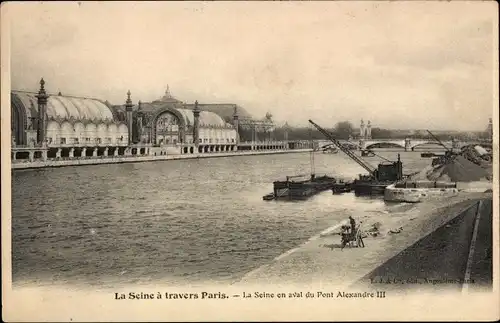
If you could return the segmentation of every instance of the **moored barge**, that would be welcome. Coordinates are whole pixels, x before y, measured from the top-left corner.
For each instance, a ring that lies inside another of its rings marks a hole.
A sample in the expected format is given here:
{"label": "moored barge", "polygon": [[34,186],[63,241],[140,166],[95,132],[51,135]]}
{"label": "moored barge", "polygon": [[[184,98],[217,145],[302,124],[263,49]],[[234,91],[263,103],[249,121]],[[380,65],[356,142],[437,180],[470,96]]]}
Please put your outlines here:
{"label": "moored barge", "polygon": [[287,176],[285,181],[273,181],[273,193],[268,194],[263,197],[263,200],[304,200],[320,192],[332,189],[336,187],[343,190],[350,186],[350,183],[336,180],[336,178],[324,175],[325,176],[315,176],[313,173],[309,178],[305,178],[305,175]]}
{"label": "moored barge", "polygon": [[358,179],[354,180],[353,185],[354,193],[359,196],[364,195],[383,195],[386,187],[398,181],[403,179],[403,166],[398,153],[398,158],[396,162],[384,162],[379,164],[377,169],[373,171],[368,175],[359,175]]}
{"label": "moored barge", "polygon": [[359,175],[358,179],[355,179],[352,184],[352,188],[356,195],[383,195],[386,187],[398,181],[403,179],[402,163],[400,159],[400,155],[398,153],[398,160],[394,162],[384,158],[387,162],[380,163],[376,169],[371,165],[345,147],[327,131],[315,123],[311,120],[308,121],[315,126],[323,135],[329,139],[343,152],[367,171],[369,175]]}
{"label": "moored barge", "polygon": [[421,180],[409,181],[405,180],[390,185],[385,189],[384,196],[384,200],[388,202],[405,202],[416,203],[428,198],[435,196],[452,196],[458,193],[457,182],[445,182]]}

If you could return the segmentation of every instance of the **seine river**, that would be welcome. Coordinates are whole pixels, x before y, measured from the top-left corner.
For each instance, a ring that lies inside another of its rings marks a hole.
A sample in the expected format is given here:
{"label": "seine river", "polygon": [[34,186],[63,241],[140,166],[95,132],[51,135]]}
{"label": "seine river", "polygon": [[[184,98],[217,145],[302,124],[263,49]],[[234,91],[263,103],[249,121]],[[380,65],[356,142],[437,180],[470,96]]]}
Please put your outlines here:
{"label": "seine river", "polygon": [[[102,286],[155,282],[185,284],[202,282],[225,283],[239,279],[246,273],[268,263],[281,254],[301,244],[311,237],[352,215],[383,212],[394,206],[385,205],[382,199],[356,198],[353,194],[333,195],[330,190],[303,202],[287,202],[263,201],[262,196],[272,191],[272,182],[288,175],[311,173],[310,153],[252,156],[157,162],[74,167],[12,172],[12,203],[12,267],[14,284],[23,285],[35,283],[39,285],[64,284]],[[342,154],[330,154],[316,153],[314,159],[316,175],[329,174],[351,178],[363,172],[362,168]],[[431,159],[422,159],[419,152],[400,152],[406,173],[420,169],[429,164]],[[395,160],[398,151],[378,153]],[[367,159],[375,165],[381,160],[373,157]]]}

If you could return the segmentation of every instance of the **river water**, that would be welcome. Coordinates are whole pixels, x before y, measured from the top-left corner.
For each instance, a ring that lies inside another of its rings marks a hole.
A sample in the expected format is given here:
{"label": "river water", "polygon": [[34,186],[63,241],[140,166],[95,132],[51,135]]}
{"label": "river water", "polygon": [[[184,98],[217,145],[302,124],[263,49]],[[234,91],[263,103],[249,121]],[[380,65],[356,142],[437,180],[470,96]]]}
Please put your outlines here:
{"label": "river water", "polygon": [[[282,179],[287,175],[311,173],[310,153],[250,156],[61,168],[12,172],[12,259],[13,283],[20,285],[39,285],[66,284],[92,286],[110,286],[157,282],[180,284],[215,283],[228,283],[265,264],[287,251],[298,246],[314,235],[352,215],[386,212],[393,206],[384,204],[383,200],[356,197],[352,194],[334,195],[329,190],[303,202],[287,202],[263,201],[262,196],[272,191],[272,181]],[[365,171],[343,154],[314,153],[314,170],[317,175],[327,174],[351,178]],[[430,163],[430,159],[422,159],[419,152],[399,152],[379,152],[392,160],[400,153],[405,173],[419,170]],[[376,157],[367,158],[374,166],[381,160]]]}

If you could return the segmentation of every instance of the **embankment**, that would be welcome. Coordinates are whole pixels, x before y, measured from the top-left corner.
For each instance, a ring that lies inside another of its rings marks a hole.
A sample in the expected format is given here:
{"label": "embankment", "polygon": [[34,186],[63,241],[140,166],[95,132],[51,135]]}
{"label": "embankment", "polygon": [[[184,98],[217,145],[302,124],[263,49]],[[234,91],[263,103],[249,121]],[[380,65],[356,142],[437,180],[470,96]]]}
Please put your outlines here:
{"label": "embankment", "polygon": [[208,158],[233,157],[238,156],[268,155],[279,154],[302,153],[312,151],[309,149],[291,149],[289,150],[255,151],[243,151],[222,153],[186,154],[159,156],[131,156],[99,158],[80,159],[58,160],[39,161],[29,162],[18,162],[10,164],[13,170],[45,168],[57,167],[74,166],[96,165],[105,164],[132,163],[177,160],[187,159]]}
{"label": "embankment", "polygon": [[440,292],[447,291],[462,292],[491,290],[492,284],[492,245],[492,199],[485,199],[475,203],[452,219],[381,265],[355,283],[352,287],[365,290],[369,289],[390,291],[391,294],[412,291]]}
{"label": "embankment", "polygon": [[375,223],[379,230],[378,236],[369,236],[364,239],[365,248],[340,248],[340,236],[335,232],[338,225],[315,237],[297,248],[292,250],[277,258],[271,263],[261,267],[247,274],[237,285],[268,285],[284,287],[294,286],[298,288],[321,289],[329,286],[338,289],[344,287],[349,287],[354,283],[424,237],[433,232],[453,219],[465,209],[485,197],[485,193],[468,193],[430,203],[422,203],[415,209],[398,212],[382,214],[361,214],[355,218],[361,222],[362,229],[368,233]]}

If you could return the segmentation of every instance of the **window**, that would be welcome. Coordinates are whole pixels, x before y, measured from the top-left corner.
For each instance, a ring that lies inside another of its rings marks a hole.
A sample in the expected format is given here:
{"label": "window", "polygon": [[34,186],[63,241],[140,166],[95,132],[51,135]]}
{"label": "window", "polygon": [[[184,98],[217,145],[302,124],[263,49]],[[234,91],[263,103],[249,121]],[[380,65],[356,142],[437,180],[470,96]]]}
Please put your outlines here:
{"label": "window", "polygon": [[79,138],[75,137],[74,139],[73,137],[73,140],[75,144],[79,144]]}
{"label": "window", "polygon": [[176,144],[177,143],[177,139],[173,139],[173,144]]}
{"label": "window", "polygon": [[66,144],[66,138],[60,138],[60,144]]}
{"label": "window", "polygon": [[96,138],[96,142],[97,144],[101,144],[101,138]]}
{"label": "window", "polygon": [[235,138],[231,139],[231,142],[233,142],[233,144],[235,140],[233,139]]}
{"label": "window", "polygon": [[200,138],[199,141],[199,143],[202,143],[203,141],[204,140]]}

